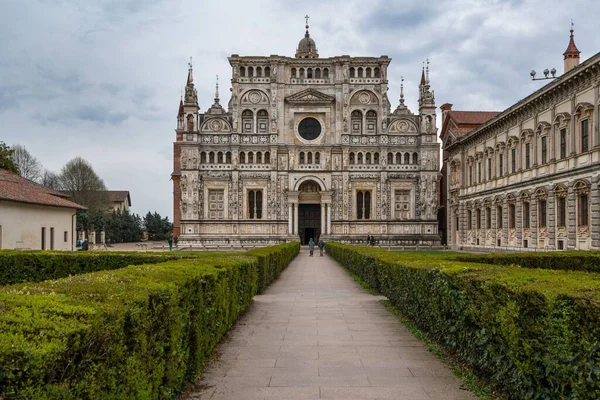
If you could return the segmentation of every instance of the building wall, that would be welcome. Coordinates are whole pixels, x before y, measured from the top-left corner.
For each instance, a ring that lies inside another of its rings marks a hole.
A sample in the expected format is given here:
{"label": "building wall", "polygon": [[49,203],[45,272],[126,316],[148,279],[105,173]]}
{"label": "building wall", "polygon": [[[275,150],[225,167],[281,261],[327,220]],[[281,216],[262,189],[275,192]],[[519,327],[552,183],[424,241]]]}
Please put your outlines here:
{"label": "building wall", "polygon": [[[543,250],[570,249],[600,249],[600,134],[598,117],[600,104],[600,55],[596,55],[556,82],[541,90],[463,140],[446,146],[443,158],[448,167],[446,173],[448,204],[447,218],[448,242],[454,248],[520,249]],[[587,125],[587,146],[584,142],[584,124]]]}
{"label": "building wall", "polygon": [[[439,145],[436,141],[435,108],[434,104],[424,104],[419,113],[413,114],[404,107],[391,112],[387,92],[386,70],[390,60],[384,56],[376,58],[294,59],[282,57],[232,57],[232,96],[227,113],[218,103],[196,118],[194,104],[184,105],[184,115],[179,120],[174,155],[174,174],[175,226],[180,235],[180,243],[195,245],[230,243],[269,243],[298,239],[298,209],[303,204],[319,204],[322,221],[317,227],[324,235],[341,240],[363,239],[369,234],[375,235],[382,244],[439,244],[437,213],[438,195]],[[298,134],[300,122],[310,116],[321,124],[322,134],[314,140],[306,140]],[[262,218],[250,218],[249,193],[257,190],[263,194]],[[362,190],[370,193],[370,219],[358,219],[357,203]],[[395,190],[406,190],[408,210],[403,217],[395,217]],[[328,77],[299,77],[300,68],[328,69]],[[379,76],[352,76],[350,68],[379,68]],[[270,76],[248,76],[248,68],[270,67]],[[222,204],[215,204],[215,196],[223,196]],[[360,118],[352,117],[353,112],[360,112]],[[310,186],[316,192],[306,192]]]}
{"label": "building wall", "polygon": [[72,251],[75,247],[75,229],[76,219],[74,215],[77,210],[65,208],[0,201],[0,249],[11,249],[20,248],[38,250],[42,249],[42,228],[45,228],[45,249],[51,249],[52,229],[54,233],[53,249]]}

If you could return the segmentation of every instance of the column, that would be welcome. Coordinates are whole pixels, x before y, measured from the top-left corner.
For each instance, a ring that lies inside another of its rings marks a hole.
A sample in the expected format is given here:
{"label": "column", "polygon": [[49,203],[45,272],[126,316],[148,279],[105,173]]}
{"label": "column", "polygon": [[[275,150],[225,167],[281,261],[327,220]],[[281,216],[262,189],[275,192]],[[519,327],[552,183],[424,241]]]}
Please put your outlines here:
{"label": "column", "polygon": [[298,217],[299,205],[298,203],[294,203],[294,234],[297,235],[298,235]]}
{"label": "column", "polygon": [[325,216],[326,210],[326,205],[325,203],[321,203],[321,227],[320,229],[321,235],[326,233],[326,224],[325,226],[326,220],[326,214]]}
{"label": "column", "polygon": [[289,203],[288,208],[288,234],[290,234],[290,236],[293,232],[293,204],[291,203]]}
{"label": "column", "polygon": [[331,234],[331,203],[328,203],[327,206],[327,234]]}

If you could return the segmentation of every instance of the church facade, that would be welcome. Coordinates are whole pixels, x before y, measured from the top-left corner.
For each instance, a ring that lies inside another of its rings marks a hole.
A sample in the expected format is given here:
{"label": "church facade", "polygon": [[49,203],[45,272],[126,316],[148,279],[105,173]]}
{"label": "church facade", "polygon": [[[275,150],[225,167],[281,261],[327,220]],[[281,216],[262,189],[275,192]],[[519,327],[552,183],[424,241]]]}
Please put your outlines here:
{"label": "church facade", "polygon": [[299,43],[295,57],[276,56],[231,56],[231,98],[226,108],[221,105],[217,86],[214,103],[206,112],[200,114],[191,63],[184,95],[180,103],[177,123],[172,176],[174,197],[174,231],[181,245],[196,247],[258,246],[319,237],[346,242],[361,242],[372,234],[381,246],[430,246],[439,244],[437,217],[439,160],[434,95],[430,88],[427,69],[422,70],[418,113],[412,113],[404,103],[403,92],[396,110],[392,111],[388,96],[387,68],[392,60],[388,57],[357,57],[343,56],[320,58],[315,43],[308,33],[308,24],[305,36]]}

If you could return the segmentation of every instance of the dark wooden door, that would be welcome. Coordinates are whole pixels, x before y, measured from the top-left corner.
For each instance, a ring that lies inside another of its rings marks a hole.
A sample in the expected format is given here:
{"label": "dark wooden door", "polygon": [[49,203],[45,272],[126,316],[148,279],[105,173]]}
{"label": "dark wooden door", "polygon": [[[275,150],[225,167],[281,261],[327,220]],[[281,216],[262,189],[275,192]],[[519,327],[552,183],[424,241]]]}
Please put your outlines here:
{"label": "dark wooden door", "polygon": [[320,221],[321,219],[320,204],[299,204],[298,225],[298,232],[301,238],[301,244],[307,244],[309,239],[312,237],[316,244],[316,239],[320,234]]}

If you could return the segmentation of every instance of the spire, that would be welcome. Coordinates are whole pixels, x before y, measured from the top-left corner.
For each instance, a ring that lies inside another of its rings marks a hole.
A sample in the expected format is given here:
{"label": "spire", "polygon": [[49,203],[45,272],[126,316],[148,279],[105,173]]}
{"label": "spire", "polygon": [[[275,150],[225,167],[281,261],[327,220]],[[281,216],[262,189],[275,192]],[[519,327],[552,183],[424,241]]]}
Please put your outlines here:
{"label": "spire", "polygon": [[216,76],[216,84],[215,99],[214,97],[215,104],[219,104],[219,85],[218,80],[219,78],[217,74]]}
{"label": "spire", "polygon": [[181,96],[180,101],[178,113],[178,116],[183,116],[184,112],[183,96]]}
{"label": "spire", "polygon": [[188,72],[187,85],[193,85],[193,74],[192,61],[192,57],[190,57],[190,61],[188,64],[189,68]]}
{"label": "spire", "polygon": [[429,63],[430,63],[428,59],[427,58],[426,63],[425,78],[426,84],[429,84]]}
{"label": "spire", "polygon": [[426,82],[425,71],[425,62],[423,62],[422,73],[420,84],[420,86],[425,86]]}
{"label": "spire", "polygon": [[400,105],[404,105],[404,98],[403,85],[404,79],[402,75],[401,78],[401,84],[400,101]]}
{"label": "spire", "polygon": [[570,38],[568,46],[565,52],[563,53],[564,57],[564,71],[565,73],[569,71],[579,65],[580,57],[580,52],[575,44],[574,39],[574,24],[571,20]]}
{"label": "spire", "polygon": [[404,95],[403,85],[404,79],[402,75],[401,80],[400,103],[399,105],[393,113],[395,115],[410,114],[410,110],[408,108],[404,103],[405,102]]}

